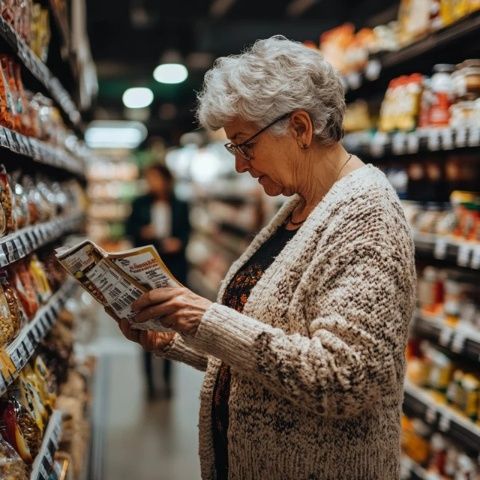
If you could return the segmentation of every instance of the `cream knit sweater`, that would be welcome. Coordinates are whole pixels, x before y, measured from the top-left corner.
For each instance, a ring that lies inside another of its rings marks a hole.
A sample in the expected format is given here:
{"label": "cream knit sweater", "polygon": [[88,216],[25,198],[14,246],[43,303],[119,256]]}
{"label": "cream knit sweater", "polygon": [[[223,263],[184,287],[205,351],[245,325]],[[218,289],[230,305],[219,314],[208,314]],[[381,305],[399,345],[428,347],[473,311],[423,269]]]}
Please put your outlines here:
{"label": "cream knit sweater", "polygon": [[[215,302],[206,312],[194,338],[177,337],[165,356],[207,370],[201,396],[200,423],[200,452],[203,480],[215,479],[211,426],[212,393],[221,360],[231,366],[232,378],[230,398],[229,447],[229,477],[233,480],[265,479],[312,480],[391,480],[399,478],[400,420],[405,365],[404,354],[409,323],[414,307],[415,285],[414,246],[399,200],[384,175],[373,166],[364,166],[338,181],[263,275],[253,290],[242,314]],[[240,259],[233,264],[222,285],[218,298],[220,303],[226,287],[236,272],[287,217],[299,200],[293,197],[258,235]]]}

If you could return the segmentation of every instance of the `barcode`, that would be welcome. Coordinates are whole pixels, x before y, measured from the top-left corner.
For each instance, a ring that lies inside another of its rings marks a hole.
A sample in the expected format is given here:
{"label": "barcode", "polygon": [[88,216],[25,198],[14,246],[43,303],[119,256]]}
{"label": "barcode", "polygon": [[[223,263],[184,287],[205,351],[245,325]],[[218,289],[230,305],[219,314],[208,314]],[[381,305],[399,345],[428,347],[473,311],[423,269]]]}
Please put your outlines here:
{"label": "barcode", "polygon": [[115,311],[120,311],[129,307],[136,299],[135,297],[127,293],[124,293],[121,297],[112,302],[112,307],[113,307]]}

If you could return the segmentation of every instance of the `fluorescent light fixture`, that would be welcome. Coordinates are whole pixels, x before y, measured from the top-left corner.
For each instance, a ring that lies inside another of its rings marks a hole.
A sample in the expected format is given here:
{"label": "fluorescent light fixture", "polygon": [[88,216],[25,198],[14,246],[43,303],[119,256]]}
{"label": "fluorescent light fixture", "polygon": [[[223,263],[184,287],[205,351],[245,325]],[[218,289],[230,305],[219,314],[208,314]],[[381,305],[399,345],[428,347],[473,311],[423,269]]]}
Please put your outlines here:
{"label": "fluorescent light fixture", "polygon": [[146,126],[139,122],[115,121],[94,121],[89,126],[85,134],[85,141],[90,148],[99,149],[104,148],[117,149],[133,149],[139,146],[142,141],[146,138],[148,132]]}
{"label": "fluorescent light fixture", "polygon": [[155,80],[160,83],[169,84],[176,84],[184,82],[188,76],[188,70],[184,65],[176,63],[167,63],[157,66],[153,75]]}
{"label": "fluorescent light fixture", "polygon": [[131,109],[140,108],[145,108],[149,106],[153,101],[154,97],[153,92],[149,88],[141,87],[135,88],[130,88],[125,91],[122,98],[124,105],[128,108],[133,108]]}

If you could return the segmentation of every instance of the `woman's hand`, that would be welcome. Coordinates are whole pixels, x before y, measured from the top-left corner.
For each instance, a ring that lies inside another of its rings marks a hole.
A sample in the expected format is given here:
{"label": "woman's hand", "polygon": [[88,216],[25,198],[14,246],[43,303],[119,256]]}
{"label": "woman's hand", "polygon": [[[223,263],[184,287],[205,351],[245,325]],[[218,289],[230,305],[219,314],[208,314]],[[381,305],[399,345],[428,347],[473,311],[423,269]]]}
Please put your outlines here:
{"label": "woman's hand", "polygon": [[160,353],[173,341],[175,334],[174,332],[158,332],[147,330],[140,330],[133,328],[131,323],[124,319],[123,319],[118,322],[122,332],[126,338],[141,345],[143,349],[149,352],[156,352]]}
{"label": "woman's hand", "polygon": [[172,288],[160,288],[149,291],[132,304],[132,309],[137,312],[134,321],[140,323],[153,319],[157,319],[164,327],[170,328],[181,334],[193,336],[196,332],[203,316],[205,312],[212,303],[208,300],[194,293],[190,290],[184,287],[176,287]]}

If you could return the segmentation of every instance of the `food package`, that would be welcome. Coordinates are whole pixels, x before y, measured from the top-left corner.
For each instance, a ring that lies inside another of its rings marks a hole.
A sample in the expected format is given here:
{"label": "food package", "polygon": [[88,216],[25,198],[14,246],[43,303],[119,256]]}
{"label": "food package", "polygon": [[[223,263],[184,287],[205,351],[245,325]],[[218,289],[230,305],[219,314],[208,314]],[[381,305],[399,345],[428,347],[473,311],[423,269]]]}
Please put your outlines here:
{"label": "food package", "polygon": [[26,194],[28,204],[30,223],[33,225],[41,221],[41,217],[40,210],[38,205],[40,200],[39,195],[32,178],[28,176],[24,176],[22,180],[22,185]]}
{"label": "food package", "polygon": [[0,164],[0,201],[5,217],[5,233],[10,233],[14,232],[17,228],[15,216],[15,201],[13,193],[11,189],[10,184],[9,177],[4,166]]}
{"label": "food package", "polygon": [[45,304],[51,296],[52,292],[47,275],[43,266],[36,255],[32,255],[30,259],[28,269],[32,278],[35,290],[40,303]]}
{"label": "food package", "polygon": [[37,383],[38,389],[43,403],[51,412],[55,406],[57,395],[56,396],[57,386],[56,381],[53,374],[46,365],[41,355],[37,355],[32,362],[32,371],[34,375],[33,377]]}
{"label": "food package", "polygon": [[12,92],[10,86],[8,75],[8,71],[5,70],[0,55],[0,123],[4,126],[11,129],[15,128],[15,117],[14,119],[15,106]]}
{"label": "food package", "polygon": [[3,480],[28,480],[29,478],[26,465],[12,446],[2,438],[0,436],[0,478]]}
{"label": "food package", "polygon": [[23,326],[24,322],[23,314],[20,307],[18,298],[9,280],[9,277],[6,271],[0,271],[0,308],[1,306],[0,328],[2,332],[1,341],[3,345],[8,343],[15,338],[18,333]]}
{"label": "food package", "polygon": [[41,446],[43,433],[38,426],[36,421],[32,414],[26,407],[21,404],[16,395],[11,394],[6,397],[2,397],[0,404],[0,432],[5,440],[7,440],[10,444],[27,464],[31,464],[38,453]]}
{"label": "food package", "polygon": [[11,188],[13,192],[15,201],[15,209],[14,213],[16,220],[18,229],[24,228],[30,224],[30,216],[29,212],[28,199],[25,190],[18,180],[21,172],[15,172],[11,177]]}
{"label": "food package", "polygon": [[34,378],[34,374],[28,364],[20,374],[13,387],[14,395],[16,395],[21,405],[28,409],[32,415],[38,427],[41,431],[43,433],[47,425],[50,412],[47,409],[41,398],[40,393],[37,387],[38,380]]}
{"label": "food package", "polygon": [[28,319],[32,319],[38,310],[39,306],[37,296],[31,276],[24,262],[20,261],[12,265],[10,269],[13,285],[17,293]]}
{"label": "food package", "polygon": [[50,286],[53,291],[58,290],[65,280],[66,276],[65,269],[61,268],[57,260],[53,251],[49,251],[41,253],[41,259],[43,263],[48,280]]}

